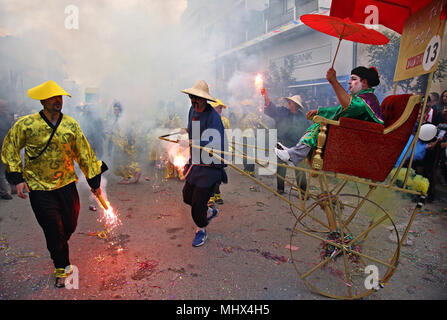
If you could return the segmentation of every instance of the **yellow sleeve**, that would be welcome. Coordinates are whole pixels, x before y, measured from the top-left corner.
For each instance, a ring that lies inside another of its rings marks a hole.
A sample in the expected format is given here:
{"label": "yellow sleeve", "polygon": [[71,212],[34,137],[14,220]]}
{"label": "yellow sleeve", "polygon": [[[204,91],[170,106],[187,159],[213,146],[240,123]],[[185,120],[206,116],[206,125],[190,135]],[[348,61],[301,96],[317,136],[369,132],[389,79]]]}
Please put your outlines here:
{"label": "yellow sleeve", "polygon": [[226,117],[222,116],[221,118],[223,125],[225,129],[230,129],[230,123],[228,119]]}
{"label": "yellow sleeve", "polygon": [[11,128],[5,137],[2,147],[1,158],[2,161],[5,165],[6,171],[9,173],[15,172],[22,173],[23,171],[22,161],[20,156],[20,152],[23,147],[24,149],[26,139],[25,132],[22,128],[22,120],[18,120],[15,125]]}
{"label": "yellow sleeve", "polygon": [[94,152],[88,142],[82,131],[76,122],[76,135],[74,148],[74,152],[75,160],[84,174],[87,179],[90,179],[100,174],[101,174],[102,161],[98,161]]}

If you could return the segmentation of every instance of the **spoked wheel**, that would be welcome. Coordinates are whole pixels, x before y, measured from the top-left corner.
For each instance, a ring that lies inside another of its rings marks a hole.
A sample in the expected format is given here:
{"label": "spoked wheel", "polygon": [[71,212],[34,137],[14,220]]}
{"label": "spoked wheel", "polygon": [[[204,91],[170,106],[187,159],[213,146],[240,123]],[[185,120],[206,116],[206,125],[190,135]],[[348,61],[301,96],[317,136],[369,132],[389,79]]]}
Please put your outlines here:
{"label": "spoked wheel", "polygon": [[[384,209],[374,202],[358,195],[350,194],[338,194],[322,200],[317,204],[323,206],[326,202],[326,209],[321,209],[324,214],[318,224],[324,227],[321,232],[311,232],[297,219],[290,238],[290,248],[299,248],[295,250],[290,250],[292,261],[298,275],[306,284],[316,292],[325,296],[338,299],[357,299],[370,295],[387,283],[390,278],[395,271],[398,263],[400,244],[399,236],[395,225],[389,215]],[[326,212],[332,216],[335,229],[329,230],[330,223],[325,218]],[[390,225],[395,233],[395,241],[389,240]]]}
{"label": "spoked wheel", "polygon": [[328,196],[324,194],[317,194],[319,195],[314,195],[312,199],[307,199],[306,204],[305,202],[306,207],[300,211],[295,209],[291,205],[290,208],[298,223],[307,230],[312,232],[325,233],[330,233],[330,227],[328,223],[327,214],[325,210],[326,203],[328,202]]}
{"label": "spoked wheel", "polygon": [[[309,231],[323,233],[328,233],[331,231],[331,227],[328,222],[328,207],[329,201],[335,201],[334,195],[336,195],[340,193],[348,182],[345,180],[325,188],[331,191],[329,192],[314,191],[310,192],[308,183],[308,190],[306,190],[307,194],[298,192],[297,198],[300,209],[295,208],[291,205],[289,205],[290,210],[297,220],[299,224]],[[353,207],[359,205],[359,200],[355,203],[345,203],[344,205]],[[290,201],[294,200],[289,193],[289,199]],[[320,186],[320,190],[325,187]],[[302,199],[306,199],[304,203]],[[330,193],[333,196],[329,197]]]}

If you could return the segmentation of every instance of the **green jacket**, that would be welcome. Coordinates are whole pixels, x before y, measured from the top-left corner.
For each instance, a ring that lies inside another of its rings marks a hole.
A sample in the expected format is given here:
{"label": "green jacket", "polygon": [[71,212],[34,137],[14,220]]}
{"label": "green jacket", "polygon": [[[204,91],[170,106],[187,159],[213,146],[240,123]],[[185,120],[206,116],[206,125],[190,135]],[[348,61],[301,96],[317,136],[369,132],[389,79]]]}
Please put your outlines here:
{"label": "green jacket", "polygon": [[[350,105],[345,109],[340,105],[337,107],[329,107],[319,108],[317,115],[333,120],[337,120],[342,117],[351,118],[367,121],[380,123],[383,124],[383,117],[380,110],[380,105],[374,93],[374,88],[368,88],[350,96],[352,97]],[[318,136],[321,124],[319,123],[314,123],[305,131],[304,136],[300,142],[307,145],[316,149]]]}

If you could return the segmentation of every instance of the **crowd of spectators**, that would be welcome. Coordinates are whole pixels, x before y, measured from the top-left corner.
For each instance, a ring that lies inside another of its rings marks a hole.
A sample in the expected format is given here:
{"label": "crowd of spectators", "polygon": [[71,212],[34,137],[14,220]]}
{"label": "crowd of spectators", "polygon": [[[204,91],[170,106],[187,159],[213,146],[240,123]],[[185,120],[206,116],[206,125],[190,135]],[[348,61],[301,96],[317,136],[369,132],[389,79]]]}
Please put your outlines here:
{"label": "crowd of spectators", "polygon": [[423,123],[431,123],[437,127],[437,135],[430,141],[426,145],[426,153],[422,165],[422,173],[430,182],[430,187],[428,196],[428,200],[432,201],[440,199],[440,195],[435,193],[435,188],[437,184],[441,184],[443,186],[447,186],[447,133],[447,90],[444,90],[440,96],[437,92],[431,92],[428,97],[426,109]]}
{"label": "crowd of spectators", "polygon": [[[413,167],[417,173],[429,179],[430,185],[428,196],[429,202],[441,199],[441,195],[435,192],[436,186],[447,187],[447,108],[447,90],[444,90],[441,94],[434,92],[429,93],[425,114],[423,120],[423,124],[430,123],[436,126],[438,130],[436,137],[431,141],[425,144],[426,150],[425,155],[423,160],[415,163]],[[335,95],[326,94],[323,89],[318,95],[313,95],[311,91],[307,92],[300,92],[303,98],[303,104],[305,111],[322,107],[336,107],[338,103]]]}

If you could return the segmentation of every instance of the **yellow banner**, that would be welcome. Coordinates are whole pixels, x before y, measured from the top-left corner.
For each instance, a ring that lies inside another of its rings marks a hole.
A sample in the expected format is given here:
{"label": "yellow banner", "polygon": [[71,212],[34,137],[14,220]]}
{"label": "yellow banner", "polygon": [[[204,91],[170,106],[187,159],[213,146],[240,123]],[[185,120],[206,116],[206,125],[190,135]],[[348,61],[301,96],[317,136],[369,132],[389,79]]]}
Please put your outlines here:
{"label": "yellow banner", "polygon": [[408,18],[405,22],[400,44],[399,54],[394,77],[394,82],[433,72],[437,69],[441,52],[441,41],[443,37],[446,19],[441,20],[443,6],[447,0],[435,0]]}

